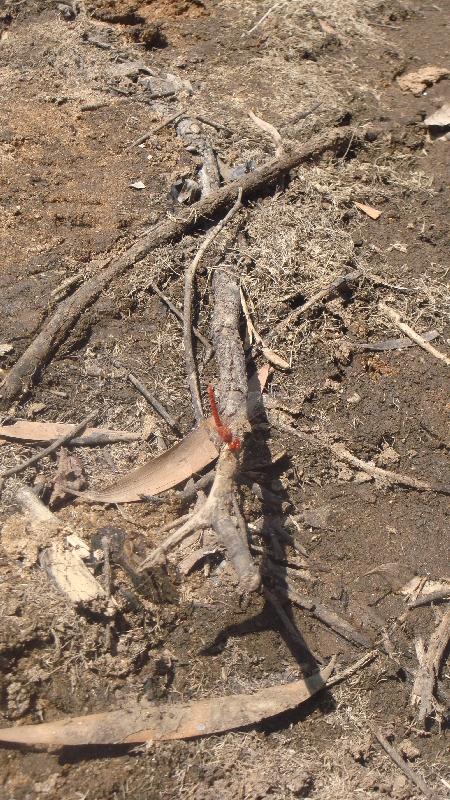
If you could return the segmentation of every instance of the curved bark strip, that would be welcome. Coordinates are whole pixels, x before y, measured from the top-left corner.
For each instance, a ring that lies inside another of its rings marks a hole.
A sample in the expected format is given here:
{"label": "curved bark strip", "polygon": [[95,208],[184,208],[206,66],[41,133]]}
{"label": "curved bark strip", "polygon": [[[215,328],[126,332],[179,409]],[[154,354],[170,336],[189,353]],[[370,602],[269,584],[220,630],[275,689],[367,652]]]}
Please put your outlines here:
{"label": "curved bark strip", "polygon": [[243,694],[215,697],[188,703],[152,705],[137,704],[120,710],[69,718],[53,722],[15,727],[0,730],[0,742],[32,746],[37,745],[56,746],[111,745],[163,741],[195,738],[251,725],[294,708],[304,702],[325,687],[334,667],[334,658],[326,668],[300,680],[279,686],[264,688],[252,694]]}
{"label": "curved bark strip", "polygon": [[122,254],[112,260],[97,274],[92,277],[58,306],[55,312],[47,321],[38,335],[29,346],[10,371],[1,386],[0,405],[6,407],[30,388],[40,369],[44,367],[72,330],[80,317],[110,283],[148,255],[151,251],[160,246],[179,239],[206,221],[212,220],[217,213],[235,201],[237,191],[240,187],[244,198],[267,187],[292,169],[329,151],[335,152],[344,149],[355,136],[351,129],[337,128],[314,136],[294,153],[271,161],[241,179],[226,185],[193,206],[189,213],[176,218],[168,218],[145,234]]}

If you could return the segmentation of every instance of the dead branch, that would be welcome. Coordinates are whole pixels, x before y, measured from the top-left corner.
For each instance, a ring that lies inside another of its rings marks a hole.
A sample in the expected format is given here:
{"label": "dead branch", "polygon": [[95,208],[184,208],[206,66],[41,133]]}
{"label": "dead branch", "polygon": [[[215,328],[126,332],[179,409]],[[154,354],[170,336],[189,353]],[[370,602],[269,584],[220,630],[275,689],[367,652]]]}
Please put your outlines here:
{"label": "dead branch", "polygon": [[1,385],[1,403],[5,407],[28,390],[38,372],[48,361],[73,329],[85,310],[94,303],[100,294],[110,283],[148,255],[155,248],[180,238],[200,226],[205,220],[209,220],[235,199],[237,190],[241,187],[244,198],[263,189],[277,181],[280,177],[301,164],[318,157],[325,152],[345,149],[352,137],[352,132],[340,127],[314,137],[294,154],[287,155],[255,170],[239,180],[227,185],[195,204],[188,213],[175,218],[170,217],[146,233],[130,247],[82,285],[77,291],[60,304],[54,314],[49,318],[40,332],[9,372]]}
{"label": "dead branch", "polygon": [[[222,446],[213,483],[208,497],[195,511],[192,517],[170,536],[146,559],[141,568],[155,565],[162,556],[197,529],[213,528],[238,576],[241,590],[248,592],[254,591],[260,586],[260,573],[252,559],[248,544],[246,527],[236,503],[235,492],[236,475],[238,470],[238,456],[229,446]],[[212,282],[214,294],[214,310],[212,320],[212,332],[218,370],[222,414],[235,440],[241,440],[250,428],[247,413],[247,383],[244,352],[239,333],[240,303],[239,287],[233,271],[221,267],[215,269]]]}
{"label": "dead branch", "polygon": [[446,494],[450,494],[450,487],[444,485],[425,482],[412,477],[380,468],[373,465],[358,458],[354,455],[341,444],[329,441],[323,437],[319,438],[312,435],[286,425],[277,420],[276,425],[279,429],[296,437],[316,448],[327,449],[334,453],[338,458],[345,461],[370,475],[388,485],[401,485],[421,491],[428,491]]}
{"label": "dead branch", "polygon": [[151,130],[142,135],[137,139],[130,143],[124,150],[127,151],[146,142],[152,135],[160,131],[173,122],[177,120],[181,117],[187,112],[187,107],[166,118],[160,123]]}
{"label": "dead branch", "polygon": [[432,636],[427,651],[421,639],[416,641],[416,650],[419,663],[419,668],[416,674],[411,697],[412,704],[419,707],[419,719],[422,724],[434,713],[439,713],[440,709],[435,696],[436,687],[441,663],[450,639],[450,609],[444,615],[436,630]]}
{"label": "dead branch", "polygon": [[450,366],[450,358],[439,351],[406,323],[402,322],[400,315],[397,311],[389,307],[383,303],[379,303],[379,309],[392,320],[397,327],[424,350],[448,366]]}
{"label": "dead branch", "polygon": [[44,457],[51,454],[63,445],[69,442],[82,433],[91,421],[96,417],[98,412],[94,411],[89,414],[80,424],[75,426],[70,432],[64,434],[51,444],[25,461],[7,470],[0,476],[2,480],[11,476],[17,474],[34,465]]}
{"label": "dead branch", "polygon": [[197,252],[195,257],[188,267],[185,274],[183,332],[183,338],[187,376],[197,424],[203,419],[203,413],[197,373],[192,343],[192,310],[196,270],[204,254],[213,241],[241,207],[242,190],[239,188],[236,202],[228,213],[206,236]]}
{"label": "dead branch", "polygon": [[438,800],[437,796],[427,785],[421,776],[409,766],[395,748],[392,747],[384,735],[380,731],[375,728],[370,726],[371,731],[383,749],[391,759],[395,763],[411,782],[413,785],[417,786],[424,795],[431,800]]}

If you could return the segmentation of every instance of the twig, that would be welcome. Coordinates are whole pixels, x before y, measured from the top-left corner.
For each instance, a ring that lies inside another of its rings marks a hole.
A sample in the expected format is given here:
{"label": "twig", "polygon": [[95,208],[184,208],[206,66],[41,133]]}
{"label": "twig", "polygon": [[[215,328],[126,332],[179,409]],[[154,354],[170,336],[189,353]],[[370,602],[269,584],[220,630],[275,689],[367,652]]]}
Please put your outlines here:
{"label": "twig", "polygon": [[275,156],[280,158],[284,151],[284,149],[281,136],[278,130],[271,124],[267,122],[261,118],[257,116],[250,110],[248,114],[251,119],[255,124],[258,127],[265,132],[270,135],[275,145]]}
{"label": "twig", "polygon": [[343,285],[352,281],[354,281],[361,277],[361,273],[358,269],[337,278],[326,287],[315,294],[305,303],[298,308],[293,310],[286,318],[282,320],[275,326],[274,330],[278,333],[280,332],[292,322],[296,321],[299,317],[307,312],[313,306],[330,295],[334,291]]}
{"label": "twig", "polygon": [[370,725],[369,727],[371,731],[383,749],[391,759],[400,769],[411,782],[414,785],[420,789],[425,796],[431,800],[438,800],[437,796],[427,785],[421,776],[409,766],[395,748],[392,747],[384,735],[380,731]]}
{"label": "twig", "polygon": [[147,132],[131,143],[124,149],[127,151],[146,142],[152,135],[160,131],[170,124],[178,119],[182,116],[187,112],[186,108],[181,110],[170,116],[165,119],[151,130]]}
{"label": "twig", "polygon": [[169,414],[162,404],[155,398],[139,380],[135,377],[133,373],[128,373],[128,379],[150,404],[153,408],[166,422],[176,433],[180,432],[177,420]]}
{"label": "twig", "polygon": [[333,611],[327,608],[320,602],[310,597],[303,596],[291,588],[286,585],[280,588],[284,595],[296,605],[312,614],[316,618],[340,636],[345,639],[360,647],[369,647],[371,643],[367,636],[355,629],[348,621],[341,617]]}
{"label": "twig", "polygon": [[334,674],[327,682],[327,686],[332,686],[345,680],[350,677],[362,668],[376,659],[379,655],[379,650],[372,650],[348,667]]}
{"label": "twig", "polygon": [[[400,350],[415,346],[417,346],[417,342],[412,341],[409,337],[402,337],[400,338],[392,338],[379,342],[370,342],[354,343],[351,345],[354,350],[361,351],[366,351],[383,352],[393,350]],[[428,342],[431,341],[439,336],[439,332],[436,330],[432,330],[423,334],[423,339]]]}
{"label": "twig", "polygon": [[195,361],[192,344],[192,310],[194,291],[195,273],[201,259],[209,246],[241,207],[242,189],[239,189],[237,199],[234,205],[224,218],[213,228],[209,231],[198,250],[195,257],[188,267],[185,274],[184,301],[183,336],[187,376],[194,409],[194,414],[198,424],[203,418],[203,413]]}
{"label": "twig", "polygon": [[379,309],[391,319],[400,330],[423,349],[430,354],[450,367],[450,358],[439,351],[406,323],[402,322],[400,315],[398,312],[382,303],[379,303]]}
{"label": "twig", "polygon": [[34,378],[74,328],[85,310],[94,303],[104,289],[133,266],[145,258],[155,248],[179,239],[196,228],[204,221],[212,218],[235,199],[238,187],[242,189],[243,197],[247,197],[278,181],[280,177],[301,164],[316,158],[327,151],[340,151],[349,143],[350,132],[341,126],[313,137],[295,153],[273,160],[267,164],[247,174],[243,178],[222,187],[216,192],[196,203],[188,212],[177,217],[170,217],[148,231],[126,250],[83,284],[69,297],[59,305],[54,314],[50,316],[43,328],[9,372],[1,384],[1,404],[5,407],[28,390]]}
{"label": "twig", "polygon": [[409,476],[383,469],[375,466],[356,457],[341,444],[328,441],[324,438],[320,438],[283,424],[279,420],[275,423],[279,429],[308,443],[313,447],[330,450],[340,459],[346,461],[355,467],[380,480],[389,485],[401,485],[421,491],[428,491],[446,494],[450,494],[450,487],[445,485],[428,483]]}
{"label": "twig", "polygon": [[[160,290],[156,284],[152,282],[145,287],[146,288],[150,287],[163,301],[174,315],[183,323],[183,315],[179,310],[164,293]],[[195,326],[193,326],[192,330],[197,339],[203,344],[207,351],[205,355],[206,362],[208,361],[212,355],[213,349],[211,344]]]}
{"label": "twig", "polygon": [[202,115],[195,113],[193,117],[204,124],[213,128],[217,130],[217,131],[221,131],[230,136],[232,133],[231,129],[228,128]]}
{"label": "twig", "polygon": [[450,634],[450,609],[444,615],[436,630],[432,636],[426,652],[421,638],[416,643],[416,649],[419,662],[419,668],[416,674],[412,692],[412,703],[419,706],[419,719],[423,724],[431,714],[439,708],[434,696],[441,662],[449,642]]}
{"label": "twig", "polygon": [[309,109],[305,111],[299,112],[292,117],[284,123],[282,123],[279,127],[283,128],[289,125],[293,125],[311,115],[315,111],[322,105],[322,101],[320,101]]}
{"label": "twig", "polygon": [[277,2],[269,8],[259,20],[253,25],[251,29],[241,35],[241,38],[247,35],[247,36],[253,33],[265,20],[271,13],[279,7],[281,7],[286,3],[282,2]]}
{"label": "twig", "polygon": [[75,426],[72,430],[59,438],[47,447],[25,461],[3,472],[0,478],[2,480],[25,470],[38,462],[44,457],[53,453],[62,446],[70,442],[83,431],[96,416],[99,412],[95,411],[89,414],[80,424]]}

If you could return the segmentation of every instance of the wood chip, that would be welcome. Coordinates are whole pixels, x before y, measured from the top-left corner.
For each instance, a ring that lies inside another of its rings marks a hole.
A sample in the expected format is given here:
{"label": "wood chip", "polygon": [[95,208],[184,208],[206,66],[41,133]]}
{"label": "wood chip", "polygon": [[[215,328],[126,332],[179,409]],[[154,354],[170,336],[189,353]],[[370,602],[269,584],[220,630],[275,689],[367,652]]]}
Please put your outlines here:
{"label": "wood chip", "polygon": [[364,213],[372,219],[376,220],[382,215],[382,211],[376,209],[366,204],[355,202],[355,206]]}

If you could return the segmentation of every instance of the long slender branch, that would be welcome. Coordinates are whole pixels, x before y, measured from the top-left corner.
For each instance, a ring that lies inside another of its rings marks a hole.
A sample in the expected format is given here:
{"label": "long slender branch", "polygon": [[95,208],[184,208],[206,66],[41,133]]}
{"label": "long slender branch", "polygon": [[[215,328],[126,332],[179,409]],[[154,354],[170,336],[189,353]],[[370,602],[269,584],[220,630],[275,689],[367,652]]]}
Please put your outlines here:
{"label": "long slender branch", "polygon": [[81,285],[79,289],[59,305],[55,312],[47,321],[40,332],[9,372],[1,385],[1,403],[5,408],[15,399],[28,390],[38,372],[48,361],[72,331],[87,308],[92,305],[101,293],[109,284],[147,256],[155,248],[179,239],[196,228],[206,220],[210,220],[234,200],[238,188],[242,188],[244,198],[274,183],[283,175],[301,164],[313,159],[330,150],[335,152],[344,149],[351,139],[352,133],[349,129],[337,128],[313,137],[295,153],[274,160],[250,173],[238,181],[226,185],[194,205],[187,215],[183,214],[178,217],[170,217],[146,233],[120,255],[112,260],[98,273]]}

